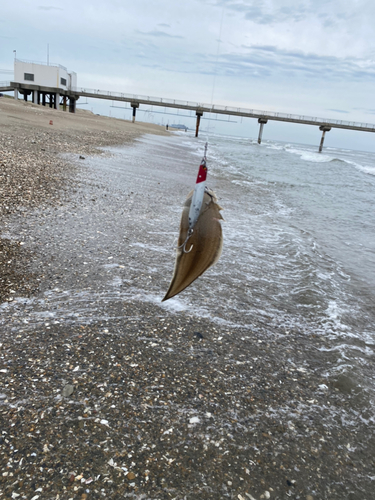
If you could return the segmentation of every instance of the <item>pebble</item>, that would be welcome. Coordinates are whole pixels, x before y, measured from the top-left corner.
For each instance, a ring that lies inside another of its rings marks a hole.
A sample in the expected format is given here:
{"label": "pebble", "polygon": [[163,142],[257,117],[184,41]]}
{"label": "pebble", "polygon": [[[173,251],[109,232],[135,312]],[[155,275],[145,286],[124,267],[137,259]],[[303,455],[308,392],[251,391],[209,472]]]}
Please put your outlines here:
{"label": "pebble", "polygon": [[191,424],[195,424],[200,423],[200,419],[197,417],[192,417],[192,419],[191,417],[189,421],[190,423]]}
{"label": "pebble", "polygon": [[72,395],[74,391],[74,386],[69,384],[68,384],[63,388],[62,392],[62,396],[64,397],[68,397]]}

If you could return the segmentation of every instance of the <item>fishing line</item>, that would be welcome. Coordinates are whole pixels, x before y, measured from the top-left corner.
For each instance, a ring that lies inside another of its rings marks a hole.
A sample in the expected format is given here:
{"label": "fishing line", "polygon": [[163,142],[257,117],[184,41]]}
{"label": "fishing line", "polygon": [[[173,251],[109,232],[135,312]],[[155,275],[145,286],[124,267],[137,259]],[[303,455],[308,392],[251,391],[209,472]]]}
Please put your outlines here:
{"label": "fishing line", "polygon": [[[223,7],[220,24],[218,42],[216,56],[214,65],[213,78],[210,107],[210,118],[212,118],[213,101],[216,82],[218,60],[220,52],[221,37],[222,33],[223,24],[225,9],[225,7]],[[210,123],[208,124],[207,133],[207,139],[206,143],[208,143],[208,136],[210,127]]]}
{"label": "fishing line", "polygon": [[[163,300],[164,301],[178,294],[188,286],[212,265],[216,263],[221,253],[222,247],[222,231],[220,221],[221,217],[220,210],[215,194],[206,187],[207,168],[206,161],[208,144],[209,124],[207,130],[207,140],[205,144],[203,157],[200,164],[197,178],[193,192],[186,201],[181,220],[177,251],[174,274],[168,290]],[[209,113],[211,118],[213,107],[213,102],[217,71],[217,66],[220,49],[221,37],[224,15],[224,7],[221,18],[217,51],[214,67],[210,109]],[[197,133],[199,126],[199,119],[200,115],[197,110]],[[190,248],[187,250],[187,244],[191,237]],[[206,201],[209,196],[210,200]]]}
{"label": "fishing line", "polygon": [[[186,254],[192,250],[193,246],[191,246],[189,250],[186,249],[186,245],[193,233],[195,225],[200,214],[204,193],[208,192],[207,188],[205,184],[207,168],[206,166],[208,145],[209,139],[208,139],[210,124],[209,122],[207,130],[207,137],[204,149],[203,157],[201,161],[200,168],[189,211],[189,227],[184,241],[176,249],[182,249],[182,252]],[[218,43],[214,66],[210,108],[209,114],[211,120],[212,118],[213,101],[214,95],[217,72],[218,56],[219,58],[222,29],[225,9],[223,6],[220,24]],[[205,172],[203,181],[199,179],[203,172],[201,169]]]}

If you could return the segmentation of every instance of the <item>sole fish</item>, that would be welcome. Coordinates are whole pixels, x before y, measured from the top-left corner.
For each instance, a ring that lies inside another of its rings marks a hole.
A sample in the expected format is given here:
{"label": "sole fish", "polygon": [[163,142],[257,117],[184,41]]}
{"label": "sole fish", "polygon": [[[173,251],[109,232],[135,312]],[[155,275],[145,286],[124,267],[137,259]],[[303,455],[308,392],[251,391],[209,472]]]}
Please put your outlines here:
{"label": "sole fish", "polygon": [[181,219],[177,252],[173,276],[168,290],[163,300],[164,301],[176,295],[182,291],[201,275],[210,267],[216,263],[221,255],[223,243],[221,223],[222,217],[220,213],[221,208],[217,202],[217,197],[213,191],[206,190],[198,219],[193,229],[191,236],[187,239],[189,227],[189,212],[192,200],[193,191],[190,192],[185,202]]}

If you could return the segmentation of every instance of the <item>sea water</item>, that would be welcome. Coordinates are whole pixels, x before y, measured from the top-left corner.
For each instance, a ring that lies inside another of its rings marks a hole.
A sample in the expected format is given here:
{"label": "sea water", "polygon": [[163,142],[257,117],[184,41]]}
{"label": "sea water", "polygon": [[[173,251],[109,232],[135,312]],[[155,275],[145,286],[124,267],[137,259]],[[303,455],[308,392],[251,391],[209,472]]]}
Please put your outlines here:
{"label": "sea water", "polygon": [[[262,325],[265,330],[276,328],[287,333],[292,328],[322,337],[331,359],[327,366],[327,377],[346,376],[352,384],[373,394],[375,386],[374,374],[375,316],[375,157],[373,153],[327,148],[320,154],[314,146],[265,141],[260,146],[256,141],[235,137],[209,135],[208,140],[208,186],[213,187],[223,208],[223,252],[218,264],[177,297],[166,302],[163,307],[207,317],[231,328],[244,327],[251,331]],[[153,151],[155,169],[172,163],[171,177],[188,170],[193,185],[206,138],[196,139],[188,133],[180,133],[176,138],[144,137],[133,151],[138,155]],[[165,229],[165,243],[172,245],[177,235],[179,212],[183,199],[180,192],[159,216],[158,226]],[[161,272],[171,272],[169,260],[160,260]],[[153,289],[149,296],[158,301],[163,296]],[[163,222],[174,220],[175,224],[163,226]],[[176,234],[169,230],[174,226]]]}
{"label": "sea water", "polygon": [[[319,371],[327,376],[327,382],[341,378],[352,388],[375,401],[374,356],[375,336],[375,158],[373,153],[326,148],[319,154],[314,146],[265,141],[260,145],[251,139],[210,135],[208,139],[208,187],[214,189],[223,208],[223,251],[219,262],[179,295],[162,303],[172,275],[181,212],[187,194],[194,186],[206,138],[195,139],[192,134],[182,132],[165,137],[146,135],[132,145],[111,149],[112,157],[86,158],[74,210],[63,206],[48,215],[49,224],[37,225],[38,239],[47,242],[45,248],[59,257],[61,282],[47,293],[48,304],[30,305],[30,316],[36,324],[44,322],[46,316],[62,322],[78,314],[81,322],[108,319],[107,304],[114,300],[153,302],[163,311],[208,318],[226,329],[232,335],[243,334],[243,330],[258,336],[276,335],[306,337],[306,356],[319,354]],[[82,242],[77,255],[77,241]]]}

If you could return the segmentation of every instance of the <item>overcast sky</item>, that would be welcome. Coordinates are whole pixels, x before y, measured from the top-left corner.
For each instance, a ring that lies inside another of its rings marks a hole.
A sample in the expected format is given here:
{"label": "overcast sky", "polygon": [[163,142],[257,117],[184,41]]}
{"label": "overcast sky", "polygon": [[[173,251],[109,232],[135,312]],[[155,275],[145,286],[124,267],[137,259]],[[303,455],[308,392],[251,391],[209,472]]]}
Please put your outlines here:
{"label": "overcast sky", "polygon": [[[47,62],[47,43],[51,62],[61,64],[78,74],[78,86],[206,103],[222,104],[240,107],[361,122],[375,123],[375,2],[371,0],[300,0],[202,0],[196,1],[146,0],[73,0],[39,2],[19,0],[15,2],[2,2],[0,17],[0,69],[13,69],[14,49],[19,59]],[[264,131],[264,138],[302,142],[319,143],[321,132],[315,127],[268,122]],[[327,133],[326,144],[375,151],[375,133],[336,131]],[[234,124],[216,123],[216,131],[230,134],[257,136],[257,121],[248,119]],[[111,108],[112,116],[130,117],[130,113]],[[103,102],[95,111],[100,108],[108,115],[111,102]],[[154,120],[177,121],[171,116],[155,115]],[[0,74],[0,81],[11,79],[12,75]],[[139,111],[137,118],[141,119],[150,116]],[[193,125],[192,119],[186,124]]]}

